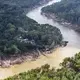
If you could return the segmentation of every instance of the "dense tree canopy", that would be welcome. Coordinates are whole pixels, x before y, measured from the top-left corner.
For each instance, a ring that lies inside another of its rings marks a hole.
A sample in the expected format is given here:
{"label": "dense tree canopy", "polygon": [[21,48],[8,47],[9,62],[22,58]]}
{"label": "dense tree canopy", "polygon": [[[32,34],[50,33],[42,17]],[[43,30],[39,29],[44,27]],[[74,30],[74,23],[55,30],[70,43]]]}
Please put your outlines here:
{"label": "dense tree canopy", "polygon": [[56,70],[57,69],[52,68],[52,69],[49,68],[51,67],[47,64],[39,68],[33,69],[27,72],[21,73],[18,75],[16,75],[12,77],[10,77],[4,80],[80,80],[80,53],[79,53],[77,54],[73,57],[69,58],[69,57],[64,59],[64,61],[59,65],[63,66],[61,68]]}
{"label": "dense tree canopy", "polygon": [[48,13],[55,13],[59,18],[63,18],[64,20],[72,23],[73,24],[78,24],[80,27],[80,0],[61,0],[61,1],[51,5],[43,8],[42,11]]}
{"label": "dense tree canopy", "polygon": [[22,8],[23,9],[25,9],[25,11],[29,12],[28,11],[28,10],[34,8],[36,6],[38,6],[42,4],[43,3],[50,1],[51,0],[0,0],[0,2],[4,3],[5,4],[11,5],[15,5]]}
{"label": "dense tree canopy", "polygon": [[61,45],[60,44],[62,40],[62,36],[60,30],[57,28],[47,24],[41,25],[39,24],[35,21],[25,16],[27,15],[24,15],[24,12],[22,8],[17,6],[18,5],[12,5],[6,4],[1,2],[0,5],[0,55],[5,55],[3,54],[7,55],[17,53],[15,54],[19,53],[23,53],[29,51],[27,50],[35,49],[33,50],[40,49],[53,48],[57,45]]}

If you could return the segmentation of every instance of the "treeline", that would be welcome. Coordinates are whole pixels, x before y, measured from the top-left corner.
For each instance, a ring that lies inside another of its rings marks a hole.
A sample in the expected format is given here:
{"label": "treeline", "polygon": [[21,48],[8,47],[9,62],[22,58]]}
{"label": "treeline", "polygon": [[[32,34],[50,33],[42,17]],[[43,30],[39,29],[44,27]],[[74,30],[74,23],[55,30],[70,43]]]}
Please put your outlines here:
{"label": "treeline", "polygon": [[60,64],[61,66],[62,67],[56,70],[55,68],[50,69],[50,65],[46,64],[47,65],[42,66],[39,68],[33,69],[27,72],[21,73],[12,77],[10,77],[6,79],[3,80],[80,80],[80,53],[77,54],[73,57],[70,58],[70,57],[65,58],[63,62]]}
{"label": "treeline", "polygon": [[25,16],[27,15],[24,15],[24,12],[22,8],[14,5],[5,4],[1,2],[0,5],[0,56],[7,56],[15,54],[29,52],[27,51],[31,50],[29,51],[38,49],[40,50],[53,48],[57,45],[60,45],[62,40],[62,35],[59,29],[50,25],[46,24],[42,25],[39,24],[35,21]]}
{"label": "treeline", "polygon": [[14,5],[20,7],[26,11],[27,13],[28,11],[29,10],[35,7],[36,6],[38,6],[51,0],[0,0],[0,2],[5,3],[3,4]]}
{"label": "treeline", "polygon": [[80,0],[61,0],[61,1],[51,5],[43,8],[42,11],[46,13],[55,13],[59,18],[63,19],[68,22],[71,22],[73,24],[78,24],[80,27]]}

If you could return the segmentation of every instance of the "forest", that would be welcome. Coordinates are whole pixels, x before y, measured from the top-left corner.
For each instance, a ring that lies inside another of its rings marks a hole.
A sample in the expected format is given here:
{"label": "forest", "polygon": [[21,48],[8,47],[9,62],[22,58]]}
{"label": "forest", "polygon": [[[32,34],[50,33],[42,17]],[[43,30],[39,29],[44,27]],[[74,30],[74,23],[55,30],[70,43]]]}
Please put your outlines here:
{"label": "forest", "polygon": [[63,21],[69,22],[73,24],[77,24],[78,26],[78,30],[80,31],[79,25],[80,27],[80,0],[61,0],[61,1],[51,5],[43,8],[42,11],[46,13],[54,13],[58,18],[63,19],[65,20]]}
{"label": "forest", "polygon": [[[6,59],[4,60],[5,57],[8,57],[8,59],[13,55],[24,54],[30,51],[32,51],[32,52],[37,50],[42,51],[49,51],[57,47],[57,46],[61,46],[63,42],[63,37],[61,33],[60,29],[59,29],[55,26],[54,26],[47,24],[40,24],[35,21],[32,19],[31,19],[25,15],[25,9],[27,12],[31,9],[37,5],[40,5],[42,1],[43,3],[48,0],[12,0],[0,0],[0,62],[1,64],[1,60],[6,61]],[[78,53],[77,53],[72,57],[68,57],[64,59],[62,63],[60,63],[60,68],[57,69],[55,68],[50,67],[50,65],[46,64],[42,66],[35,69],[32,69],[27,72],[20,73],[6,79],[3,80],[80,80],[80,52]],[[42,11],[48,13],[54,13],[61,18],[68,21],[69,22],[80,25],[80,1],[78,0],[61,0],[61,2],[58,2],[53,5],[46,7],[43,8]],[[10,65],[12,64],[10,63],[9,63]],[[29,54],[31,54],[30,52]],[[14,70],[13,72],[15,72]],[[60,55],[61,57],[61,54]]]}
{"label": "forest", "polygon": [[[59,29],[53,26],[46,24],[41,25],[39,24],[35,21],[29,18],[24,14],[24,10],[19,6],[15,5],[10,5],[6,3],[2,2],[0,2],[0,56],[2,57],[17,54],[15,55],[20,54],[33,50],[32,51],[37,49],[41,50],[45,50],[48,49],[48,50],[52,48],[52,49],[56,46],[61,44],[63,38],[61,33]],[[36,0],[32,0],[34,1]]]}
{"label": "forest", "polygon": [[70,57],[65,58],[62,63],[60,63],[61,68],[57,69],[53,68],[50,68],[50,65],[46,64],[42,66],[39,68],[33,69],[27,72],[21,73],[12,77],[10,77],[6,79],[3,80],[80,80],[80,53],[76,53],[78,54],[75,54],[75,56],[70,58]]}
{"label": "forest", "polygon": [[21,7],[26,13],[31,9],[35,7],[48,2],[49,1],[51,0],[0,0],[0,2],[6,4],[10,5],[14,5],[18,7]]}

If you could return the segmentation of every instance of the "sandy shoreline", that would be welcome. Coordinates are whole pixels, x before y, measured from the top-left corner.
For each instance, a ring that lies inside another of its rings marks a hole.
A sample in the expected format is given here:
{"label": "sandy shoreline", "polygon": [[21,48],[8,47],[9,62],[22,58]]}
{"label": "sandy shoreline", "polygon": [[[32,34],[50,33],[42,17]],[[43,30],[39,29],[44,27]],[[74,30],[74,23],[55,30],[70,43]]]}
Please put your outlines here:
{"label": "sandy shoreline", "polygon": [[37,58],[41,55],[47,56],[46,55],[46,54],[50,54],[52,51],[53,50],[49,51],[41,52],[39,50],[37,51],[32,52],[28,53],[25,53],[21,55],[14,55],[7,58],[5,57],[4,59],[0,59],[0,64],[1,68],[8,68],[14,65],[23,63],[27,61],[28,62],[29,61],[33,61],[37,60]]}
{"label": "sandy shoreline", "polygon": [[46,56],[42,55],[41,55],[34,61],[26,61],[21,64],[14,65],[8,68],[0,68],[0,80],[3,79],[8,78],[6,77],[12,76],[16,74],[18,74],[22,72],[26,72],[25,71],[27,72],[29,70],[34,69],[43,65],[48,64],[52,67],[59,68],[59,64],[62,62],[65,57],[70,57],[75,56],[73,55],[79,52],[80,52],[80,49],[78,49],[74,47],[71,47],[67,46],[62,48],[57,48],[50,54],[46,54]]}

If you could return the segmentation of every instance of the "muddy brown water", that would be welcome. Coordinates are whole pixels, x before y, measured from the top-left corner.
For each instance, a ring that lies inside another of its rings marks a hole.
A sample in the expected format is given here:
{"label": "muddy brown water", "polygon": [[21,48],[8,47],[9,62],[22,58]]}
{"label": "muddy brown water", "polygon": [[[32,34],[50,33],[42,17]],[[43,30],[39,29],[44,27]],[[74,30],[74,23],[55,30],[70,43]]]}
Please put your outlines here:
{"label": "muddy brown water", "polygon": [[41,24],[45,24],[47,23],[54,26],[58,27],[61,31],[61,32],[63,35],[64,40],[65,40],[69,41],[68,45],[65,47],[58,48],[50,54],[46,54],[46,56],[41,55],[36,61],[26,61],[23,63],[19,65],[15,65],[10,67],[11,68],[6,68],[4,69],[5,68],[0,68],[0,80],[6,78],[10,76],[12,76],[19,73],[27,71],[33,69],[37,67],[39,67],[47,63],[47,64],[51,65],[51,67],[59,68],[59,65],[65,57],[72,57],[74,54],[79,52],[80,50],[80,34],[79,34],[73,30],[65,27],[57,22],[54,21],[54,20],[46,18],[46,17],[41,15],[41,11],[42,7],[49,5],[56,2],[61,1],[59,0],[52,0],[54,1],[50,1],[49,3],[39,7],[31,11],[27,14],[26,15],[31,18],[35,20],[36,21]]}

